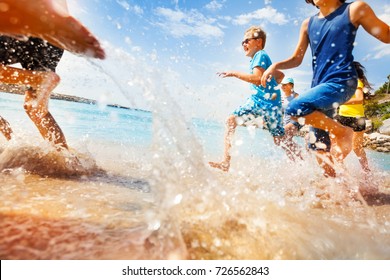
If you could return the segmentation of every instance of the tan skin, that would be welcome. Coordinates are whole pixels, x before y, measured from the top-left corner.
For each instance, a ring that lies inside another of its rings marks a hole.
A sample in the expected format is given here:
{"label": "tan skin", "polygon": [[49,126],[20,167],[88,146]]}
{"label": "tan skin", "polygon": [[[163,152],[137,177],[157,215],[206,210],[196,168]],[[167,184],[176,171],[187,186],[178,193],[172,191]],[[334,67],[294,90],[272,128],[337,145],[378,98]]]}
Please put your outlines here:
{"label": "tan skin", "polygon": [[[57,86],[60,80],[59,76],[53,72],[36,71],[36,72],[5,66],[1,66],[0,69],[1,83],[10,84],[24,85],[28,87],[25,93],[25,100],[24,107],[27,114],[34,123],[43,137],[51,142],[59,148],[68,148],[64,135],[60,128],[48,110],[48,103],[51,91]],[[3,121],[1,130],[6,138],[10,141],[12,131],[8,123]]]}
{"label": "tan skin", "polygon": [[12,130],[10,125],[7,120],[0,116],[0,131],[4,136],[7,140],[11,140],[13,131]]}
{"label": "tan skin", "polygon": [[[361,166],[362,168],[365,172],[369,172],[370,170],[368,165],[368,161],[364,148],[363,144],[364,136],[364,131],[354,131],[353,136],[353,150],[358,158]],[[363,104],[364,100],[364,94],[363,89],[359,87],[359,88],[356,89],[355,94],[352,98],[342,105],[344,105]]]}
{"label": "tan skin", "polygon": [[[36,0],[32,1],[28,0],[2,0],[0,4],[0,33],[12,36],[18,36],[22,35],[38,37],[68,51],[75,53],[102,59],[105,59],[105,53],[97,39],[78,21],[69,15],[67,10],[66,1],[62,0],[53,1],[51,0]],[[59,149],[68,148],[64,134],[55,120],[48,110],[48,104],[51,92],[60,83],[60,77],[53,72],[37,71],[31,71],[8,66],[0,65],[0,83],[26,86],[24,109],[30,118],[35,124],[43,138],[51,142]],[[7,121],[0,117],[0,131],[10,141],[12,134],[12,130]]]}
{"label": "tan skin", "polygon": [[[305,123],[317,128],[329,131],[332,143],[332,153],[340,162],[346,157],[352,149],[352,145],[353,133],[352,129],[343,126],[319,111],[314,112],[305,116]],[[372,36],[385,43],[390,43],[390,27],[384,22],[377,17],[369,5],[361,1],[355,1],[350,6],[350,18],[352,23],[357,27],[361,26]],[[260,83],[264,86],[268,78],[275,75],[276,71],[298,67],[302,62],[307,49],[309,45],[308,34],[308,28],[309,18],[302,23],[298,43],[294,52],[290,58],[273,64],[264,72]],[[341,1],[335,0],[318,0],[313,2],[319,9],[319,17],[325,17],[342,5]]]}
{"label": "tan skin", "polygon": [[104,59],[105,53],[99,42],[88,29],[77,20],[68,14],[66,8],[63,8],[65,1],[51,0],[2,0],[0,3],[0,33],[10,35],[22,35],[38,37],[70,52],[97,58]]}
{"label": "tan skin", "polygon": [[[226,124],[226,128],[224,140],[224,159],[220,162],[209,162],[209,166],[220,169],[226,172],[229,170],[231,157],[230,152],[232,145],[231,141],[236,129],[237,125],[236,116],[232,115],[227,118]],[[234,77],[244,81],[250,83],[257,85],[261,85],[261,78],[263,74],[264,69],[260,67],[254,67],[252,75],[251,73],[247,73],[235,71],[229,71],[217,73],[220,77],[224,78],[229,77]],[[244,39],[250,39],[248,42],[243,44],[243,48],[245,55],[252,58],[257,52],[263,49],[263,40],[259,38],[260,39],[252,39],[252,34],[245,34]],[[275,75],[277,82],[280,83],[284,76],[283,72],[277,71]],[[280,141],[280,137],[274,137],[275,144],[279,145]]]}
{"label": "tan skin", "polygon": [[[334,162],[330,154],[324,151],[318,150],[316,153],[316,157],[318,164],[322,167],[325,177],[336,177],[336,173],[333,167]],[[286,141],[287,145],[289,145],[290,150],[294,153],[297,158],[303,159],[299,148],[297,144],[293,142],[292,138],[298,133],[298,129],[293,123],[289,123],[283,128],[285,129]],[[293,84],[288,83],[281,86],[285,96],[288,97],[292,95],[293,89]]]}

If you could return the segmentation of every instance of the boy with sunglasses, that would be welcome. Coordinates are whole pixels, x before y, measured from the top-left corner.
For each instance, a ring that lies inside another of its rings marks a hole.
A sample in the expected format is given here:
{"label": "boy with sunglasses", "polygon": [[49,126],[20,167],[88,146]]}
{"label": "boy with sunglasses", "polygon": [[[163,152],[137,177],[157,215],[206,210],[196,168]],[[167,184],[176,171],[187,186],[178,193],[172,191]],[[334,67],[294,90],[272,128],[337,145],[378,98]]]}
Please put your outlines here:
{"label": "boy with sunglasses", "polygon": [[[272,64],[263,74],[260,84],[265,85],[270,77],[276,75],[280,70],[294,68],[302,63],[306,50],[310,46],[312,53],[312,61],[313,73],[312,88],[292,101],[285,112],[296,119],[304,117],[305,123],[314,127],[316,139],[324,138],[321,142],[328,146],[319,145],[323,152],[329,153],[340,162],[348,155],[352,148],[353,129],[344,126],[332,119],[336,107],[348,101],[354,95],[357,84],[357,74],[353,63],[354,59],[352,53],[358,27],[362,26],[372,36],[385,43],[390,43],[390,26],[378,18],[369,5],[362,1],[348,3],[344,0],[306,0],[304,1],[315,6],[319,9],[319,13],[305,20],[302,24],[298,43],[292,56],[286,60]],[[324,170],[326,176],[336,177],[335,169]]]}
{"label": "boy with sunglasses", "polygon": [[259,117],[263,118],[264,124],[274,138],[275,144],[279,145],[284,133],[281,105],[281,95],[280,90],[275,88],[285,75],[282,72],[278,71],[275,77],[269,80],[265,87],[260,84],[263,72],[272,64],[271,60],[267,53],[263,50],[266,42],[266,33],[259,27],[252,26],[245,32],[242,44],[245,55],[251,58],[250,67],[250,72],[246,73],[234,71],[230,71],[218,73],[222,78],[230,77],[234,77],[249,83],[254,93],[248,98],[244,104],[234,111],[232,115],[227,119],[225,136],[224,159],[220,162],[209,162],[211,167],[218,168],[226,172],[229,170],[231,157],[230,155],[231,141],[237,125],[245,125],[245,121]]}

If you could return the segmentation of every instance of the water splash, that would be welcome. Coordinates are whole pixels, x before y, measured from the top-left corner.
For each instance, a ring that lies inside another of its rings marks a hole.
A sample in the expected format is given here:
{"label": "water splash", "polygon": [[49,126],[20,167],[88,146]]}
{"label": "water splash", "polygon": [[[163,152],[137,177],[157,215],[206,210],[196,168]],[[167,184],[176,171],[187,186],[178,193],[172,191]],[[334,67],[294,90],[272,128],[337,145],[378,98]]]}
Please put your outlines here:
{"label": "water splash", "polygon": [[[325,179],[313,156],[305,153],[305,162],[290,163],[281,150],[274,146],[270,137],[260,132],[242,137],[232,151],[234,155],[230,173],[225,173],[209,169],[205,163],[210,156],[195,132],[192,122],[173,97],[187,90],[175,78],[173,73],[152,69],[141,59],[130,56],[123,56],[121,51],[111,50],[109,60],[114,61],[115,69],[111,65],[92,63],[94,69],[113,82],[114,87],[136,107],[142,99],[152,113],[152,130],[153,140],[150,146],[141,151],[129,146],[111,147],[102,140],[91,139],[91,151],[85,155],[75,154],[84,161],[79,169],[67,166],[66,157],[57,155],[41,143],[37,146],[19,145],[5,148],[0,159],[3,169],[1,189],[3,201],[0,208],[1,217],[0,250],[2,258],[139,259],[148,258],[174,259],[178,258],[207,259],[387,259],[390,254],[390,242],[389,203],[384,200],[375,207],[365,205],[356,193],[364,179],[357,169],[348,165],[342,180]],[[373,171],[370,183],[376,185],[382,193],[389,193],[390,185],[387,172]],[[131,78],[117,79],[115,73],[127,70]],[[115,163],[108,163],[108,153],[116,152]],[[75,180],[59,178],[55,174],[75,175]],[[242,151],[251,147],[249,154]],[[99,173],[101,167],[106,173]]]}

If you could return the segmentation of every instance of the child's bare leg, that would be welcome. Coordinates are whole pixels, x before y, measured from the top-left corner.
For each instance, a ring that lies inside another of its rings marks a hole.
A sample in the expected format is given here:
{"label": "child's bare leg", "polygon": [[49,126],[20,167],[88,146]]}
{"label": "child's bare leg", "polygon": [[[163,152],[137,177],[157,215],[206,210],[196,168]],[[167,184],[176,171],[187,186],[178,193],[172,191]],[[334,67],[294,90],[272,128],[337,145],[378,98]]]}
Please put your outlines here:
{"label": "child's bare leg", "polygon": [[286,154],[291,161],[295,161],[295,157],[294,155],[288,146],[287,142],[288,142],[286,135],[285,136],[279,137],[274,136],[273,138],[275,146],[281,146],[281,147],[286,153]]}
{"label": "child's bare leg", "polygon": [[99,42],[88,29],[77,20],[62,10],[53,5],[53,0],[2,0],[1,2],[3,9],[0,14],[0,33],[11,35],[22,35],[38,37],[47,41],[55,45],[71,52],[102,59],[106,56]]}
{"label": "child's bare leg", "polygon": [[342,161],[350,152],[352,150],[352,146],[353,130],[350,128],[342,125],[331,118],[328,117],[324,114],[318,111],[314,111],[314,112],[310,114],[305,116],[305,123],[311,125],[316,128],[322,129],[326,131],[329,131],[332,144],[331,152],[335,157],[338,161]]}
{"label": "child's bare leg", "polygon": [[60,127],[51,114],[48,110],[48,104],[51,92],[56,86],[59,82],[59,77],[53,72],[43,72],[45,75],[43,83],[35,86],[29,87],[25,94],[25,102],[24,107],[26,112],[30,118],[34,123],[38,129],[43,138],[47,140],[55,145],[59,148],[63,148],[68,149],[65,137]]}
{"label": "child's bare leg", "polygon": [[297,134],[298,130],[296,126],[292,123],[288,123],[284,128],[285,130],[285,136],[281,139],[282,147],[285,151],[290,160],[295,161],[296,158],[303,159],[303,156],[302,156],[300,147],[294,142],[293,137]]}
{"label": "child's bare leg", "polygon": [[68,148],[64,134],[48,110],[48,104],[51,92],[58,84],[60,80],[59,76],[53,72],[33,71],[4,66],[0,66],[0,83],[24,85],[28,88],[25,94],[25,102],[24,107],[26,112],[38,129],[43,138],[51,142],[61,148]]}
{"label": "child's bare leg", "polygon": [[232,147],[231,141],[236,128],[237,127],[236,116],[232,115],[228,119],[226,123],[226,128],[224,142],[224,158],[222,162],[209,162],[210,167],[218,168],[226,172],[229,170],[230,166],[230,162],[231,158],[230,153],[231,145]]}
{"label": "child's bare leg", "polygon": [[47,140],[55,145],[59,148],[63,148],[68,149],[65,137],[60,127],[51,114],[47,109],[47,104],[43,105],[39,104],[37,100],[40,94],[47,94],[47,92],[41,92],[30,89],[31,90],[26,91],[25,105],[24,107],[26,112],[30,118],[34,123],[38,129],[43,138]]}
{"label": "child's bare leg", "polygon": [[321,151],[316,151],[316,158],[318,163],[323,170],[324,172],[324,176],[327,177],[336,177],[336,172],[332,165],[334,163],[331,155],[329,152]]}
{"label": "child's bare leg", "polygon": [[0,130],[3,135],[4,135],[7,140],[11,140],[11,136],[13,132],[8,122],[4,118],[0,116]]}
{"label": "child's bare leg", "polygon": [[363,146],[363,142],[364,132],[354,132],[353,141],[353,150],[357,156],[359,160],[360,164],[362,168],[365,172],[370,172],[370,169],[368,164],[368,160]]}

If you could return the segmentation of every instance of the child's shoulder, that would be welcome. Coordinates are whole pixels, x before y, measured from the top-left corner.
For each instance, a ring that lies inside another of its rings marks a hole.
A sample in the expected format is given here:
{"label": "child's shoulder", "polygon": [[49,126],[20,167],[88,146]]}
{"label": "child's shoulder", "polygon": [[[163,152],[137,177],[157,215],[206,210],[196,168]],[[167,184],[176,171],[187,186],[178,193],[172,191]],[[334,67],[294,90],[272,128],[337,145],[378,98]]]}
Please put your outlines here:
{"label": "child's shoulder", "polygon": [[252,62],[259,61],[269,61],[271,60],[270,57],[264,49],[262,49],[255,53],[255,55],[253,57]]}
{"label": "child's shoulder", "polygon": [[353,13],[359,13],[363,15],[365,14],[361,12],[363,11],[361,10],[365,10],[369,8],[370,8],[369,4],[363,1],[353,1],[355,2],[348,3],[350,7],[350,12]]}
{"label": "child's shoulder", "polygon": [[263,49],[258,51],[257,51],[254,56],[254,58],[256,57],[260,57],[265,56],[269,57],[268,53]]}
{"label": "child's shoulder", "polygon": [[253,57],[251,61],[251,68],[257,67],[261,67],[265,69],[267,69],[272,63],[270,56],[268,55],[264,49],[263,50],[259,50]]}

